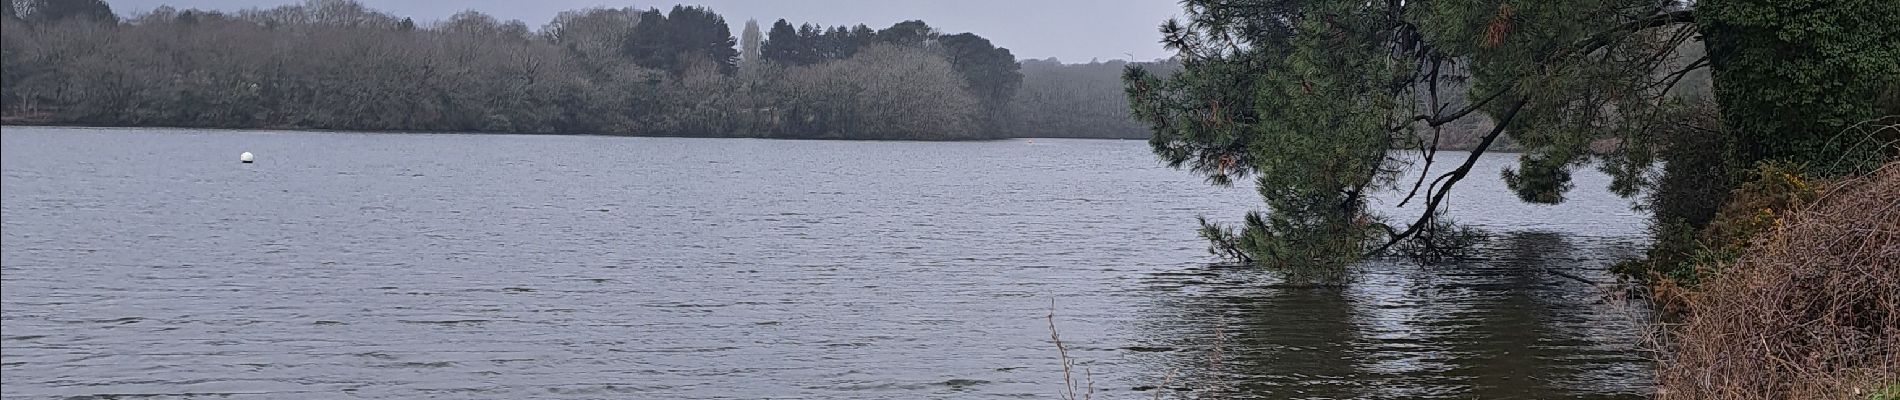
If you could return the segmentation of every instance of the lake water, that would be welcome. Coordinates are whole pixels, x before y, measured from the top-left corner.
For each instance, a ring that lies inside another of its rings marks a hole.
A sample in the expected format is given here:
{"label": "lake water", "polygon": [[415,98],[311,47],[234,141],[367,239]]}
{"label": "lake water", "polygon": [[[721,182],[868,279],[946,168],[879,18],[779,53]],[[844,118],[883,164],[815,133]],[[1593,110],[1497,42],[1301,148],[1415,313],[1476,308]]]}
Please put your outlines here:
{"label": "lake water", "polygon": [[[1154,385],[1183,396],[1251,398],[1639,398],[1650,389],[1650,367],[1639,347],[1641,309],[1605,301],[1600,289],[1550,273],[1556,271],[1607,281],[1606,264],[1640,250],[1644,217],[1604,190],[1605,176],[1580,172],[1569,205],[1554,207],[1520,204],[1495,177],[1512,155],[1486,156],[1453,198],[1453,216],[1495,233],[1482,260],[1451,265],[1367,263],[1349,286],[1334,289],[1281,285],[1271,272],[1215,265],[1194,233],[1196,214],[1232,221],[1261,203],[1249,187],[1211,188],[1194,175],[1160,167],[1142,141],[1052,140],[939,143],[481,135],[317,133],[5,127],[3,136],[4,251],[0,313],[0,369],[6,398],[217,395],[235,398],[1053,398],[1063,382],[1047,319],[1054,301],[1057,325],[1072,357],[1093,376],[1097,399],[1152,398]],[[235,162],[244,150],[258,155],[255,165]]]}

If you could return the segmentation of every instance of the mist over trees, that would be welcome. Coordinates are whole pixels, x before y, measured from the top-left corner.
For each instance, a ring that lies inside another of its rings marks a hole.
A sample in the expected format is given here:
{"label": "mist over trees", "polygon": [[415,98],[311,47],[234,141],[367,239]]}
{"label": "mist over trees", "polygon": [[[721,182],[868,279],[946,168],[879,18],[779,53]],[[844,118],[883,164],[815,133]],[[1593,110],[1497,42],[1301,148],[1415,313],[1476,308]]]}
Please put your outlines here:
{"label": "mist over trees", "polygon": [[[1060,108],[1028,107],[1016,98],[1029,90],[1013,54],[974,33],[945,34],[915,19],[877,30],[865,25],[828,27],[777,20],[766,33],[754,22],[736,39],[724,17],[706,8],[680,5],[669,9],[595,8],[563,12],[536,30],[523,21],[503,21],[474,10],[439,21],[422,23],[374,10],[350,0],[312,0],[296,5],[228,12],[161,8],[121,20],[100,0],[8,0],[0,60],[0,107],[7,123],[244,128],[559,133],[731,137],[944,140],[1002,138],[1061,131],[1060,136],[1135,137],[1132,133],[1090,130],[1113,124],[1024,118],[1023,112],[1057,112]],[[1070,94],[1122,99],[1087,91],[1045,92],[1036,100],[1080,105]],[[1063,74],[1043,74],[1050,82],[1026,81],[1029,88],[1049,88]],[[1126,120],[1125,111],[1084,113]],[[1114,84],[1113,76],[1092,84]]]}
{"label": "mist over trees", "polygon": [[1066,64],[1054,59],[1022,61],[1023,84],[1012,101],[1013,112],[1018,121],[1016,132],[1025,136],[1042,137],[1095,137],[1145,139],[1152,135],[1151,129],[1131,117],[1121,78],[1124,69],[1133,64],[1164,75],[1180,67],[1172,61],[1130,63],[1119,59],[1105,62],[1094,61],[1084,64]]}

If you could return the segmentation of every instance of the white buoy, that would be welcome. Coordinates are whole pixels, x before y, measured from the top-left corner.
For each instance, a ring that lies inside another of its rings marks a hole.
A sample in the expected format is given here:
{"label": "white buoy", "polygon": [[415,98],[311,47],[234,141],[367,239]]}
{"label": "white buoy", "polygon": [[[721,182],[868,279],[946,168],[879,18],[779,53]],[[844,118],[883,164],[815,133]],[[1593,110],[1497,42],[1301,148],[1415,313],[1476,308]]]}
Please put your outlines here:
{"label": "white buoy", "polygon": [[254,159],[253,154],[249,152],[243,152],[240,156],[240,163],[253,163]]}

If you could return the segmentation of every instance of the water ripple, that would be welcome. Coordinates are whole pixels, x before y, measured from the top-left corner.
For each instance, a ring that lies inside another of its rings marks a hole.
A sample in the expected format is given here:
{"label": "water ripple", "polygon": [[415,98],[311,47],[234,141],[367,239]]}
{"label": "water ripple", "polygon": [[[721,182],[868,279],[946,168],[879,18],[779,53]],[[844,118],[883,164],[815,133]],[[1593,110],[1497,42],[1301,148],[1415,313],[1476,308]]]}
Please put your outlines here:
{"label": "water ripple", "polygon": [[[1640,246],[1641,217],[1602,190],[1602,175],[1580,172],[1571,205],[1552,209],[1518,203],[1493,180],[1474,179],[1454,198],[1454,217],[1502,232],[1485,261],[1458,265],[1368,264],[1352,287],[1326,290],[1287,285],[1255,269],[1212,266],[1191,225],[1196,214],[1231,219],[1259,206],[1251,188],[1210,188],[1191,175],[1159,167],[1139,141],[1062,140],[920,143],[22,128],[6,127],[1,151],[4,252],[0,277],[0,394],[12,398],[232,397],[237,398],[1003,398],[1046,397],[1062,380],[1044,318],[1055,298],[1061,331],[1107,398],[1142,397],[1145,390],[1218,391],[1226,397],[1525,398],[1639,396],[1649,381],[1627,318],[1584,286],[1541,272],[1552,268],[1603,280],[1602,266]],[[259,154],[256,165],[231,161],[242,150]],[[1501,168],[1510,156],[1485,157],[1482,168]],[[1157,388],[1168,371],[1181,371],[1169,388]]]}

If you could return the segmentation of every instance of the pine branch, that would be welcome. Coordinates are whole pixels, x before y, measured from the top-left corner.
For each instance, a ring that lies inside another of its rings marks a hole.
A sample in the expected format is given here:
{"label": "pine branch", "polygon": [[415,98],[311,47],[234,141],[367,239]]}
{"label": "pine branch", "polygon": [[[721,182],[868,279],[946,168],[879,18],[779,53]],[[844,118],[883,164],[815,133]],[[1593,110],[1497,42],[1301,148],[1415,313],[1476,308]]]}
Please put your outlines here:
{"label": "pine branch", "polygon": [[1421,216],[1404,231],[1392,235],[1387,242],[1369,253],[1375,255],[1384,252],[1394,245],[1417,234],[1420,230],[1429,225],[1431,220],[1454,185],[1466,176],[1475,165],[1477,161],[1495,142],[1518,113],[1527,104],[1529,100],[1517,100],[1499,120],[1497,125],[1483,139],[1460,166],[1439,179],[1445,179],[1444,186],[1437,188],[1431,195]]}
{"label": "pine branch", "polygon": [[1658,14],[1632,21],[1611,29],[1599,32],[1571,46],[1575,54],[1589,54],[1611,44],[1624,35],[1651,28],[1682,23],[1694,23],[1696,19],[1693,10],[1678,10],[1674,11]]}

